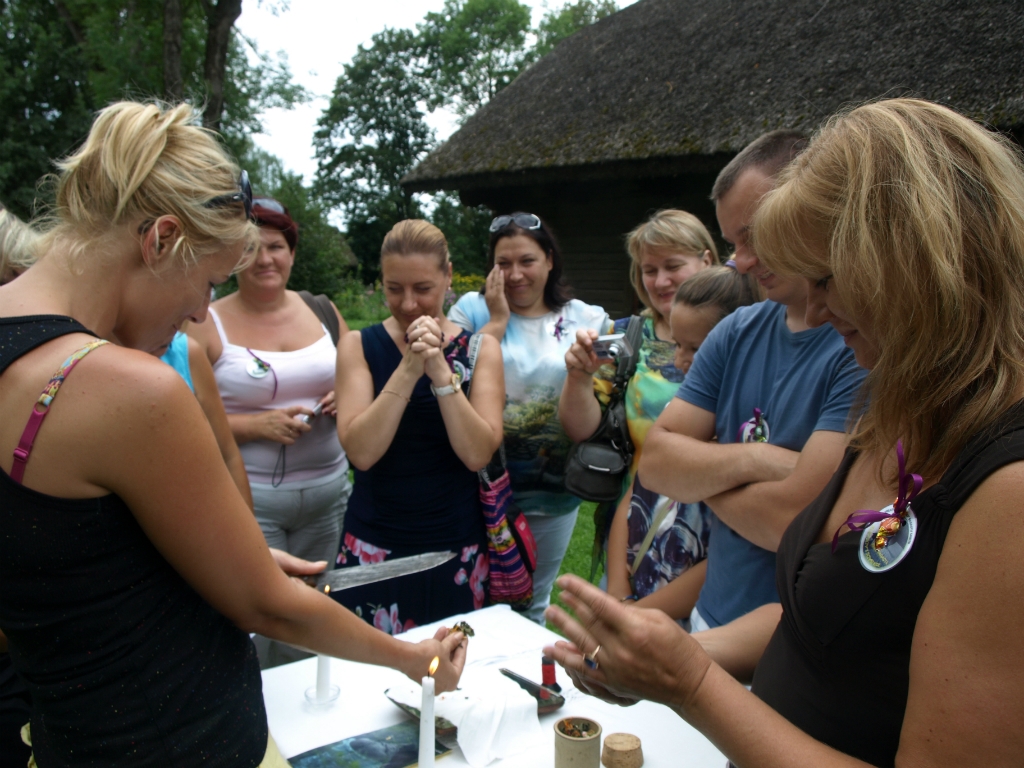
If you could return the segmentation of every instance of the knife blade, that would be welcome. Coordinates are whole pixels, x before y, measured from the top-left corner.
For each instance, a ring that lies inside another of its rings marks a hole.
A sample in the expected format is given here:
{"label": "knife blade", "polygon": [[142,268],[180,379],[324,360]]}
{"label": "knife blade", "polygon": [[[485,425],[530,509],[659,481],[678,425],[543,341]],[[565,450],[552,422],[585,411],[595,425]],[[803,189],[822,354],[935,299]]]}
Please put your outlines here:
{"label": "knife blade", "polygon": [[440,565],[455,557],[455,552],[443,551],[422,554],[356,567],[327,571],[317,576],[315,587],[321,591],[332,592],[423,571]]}

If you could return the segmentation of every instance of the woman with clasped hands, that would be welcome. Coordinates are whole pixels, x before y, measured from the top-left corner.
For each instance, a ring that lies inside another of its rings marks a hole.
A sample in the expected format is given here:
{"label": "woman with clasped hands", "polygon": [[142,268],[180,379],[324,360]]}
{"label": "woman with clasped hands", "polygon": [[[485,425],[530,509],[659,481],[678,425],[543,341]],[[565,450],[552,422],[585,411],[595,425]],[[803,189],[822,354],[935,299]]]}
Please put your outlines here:
{"label": "woman with clasped hands", "polygon": [[382,284],[392,316],[382,323],[345,336],[339,345],[337,371],[338,434],[355,471],[355,487],[347,515],[338,560],[339,567],[352,567],[435,551],[454,551],[458,557],[427,571],[339,592],[336,598],[379,628],[395,635],[412,627],[483,607],[489,558],[476,471],[486,466],[502,439],[503,374],[500,350],[495,339],[481,334],[475,368],[470,365],[470,334],[443,317],[443,301],[451,282],[452,269],[443,232],[425,220],[408,220],[397,223],[384,239],[381,251]]}
{"label": "woman with clasped hands", "polygon": [[[944,107],[914,99],[868,104],[831,120],[763,201],[752,226],[758,253],[769,270],[809,280],[808,324],[832,323],[870,373],[862,418],[853,428],[850,447],[831,483],[789,526],[778,549],[777,580],[782,606],[764,606],[728,625],[689,637],[658,612],[622,606],[578,579],[566,577],[562,596],[579,621],[552,607],[548,616],[570,639],[551,650],[583,690],[621,703],[643,697],[666,703],[710,738],[738,766],[924,766],[1019,765],[1024,749],[1024,651],[1022,647],[1024,573],[1018,563],[1024,540],[1024,206],[1024,165],[1018,147]],[[753,673],[751,693],[729,674],[744,678]]]}
{"label": "woman with clasped hands", "polygon": [[457,632],[412,645],[377,633],[321,593],[287,576],[274,562],[252,513],[232,480],[205,415],[180,375],[147,352],[168,343],[186,319],[199,324],[207,315],[211,286],[226,282],[256,240],[249,184],[190,105],[167,107],[121,102],[101,111],[81,148],[60,162],[52,225],[41,244],[40,261],[13,283],[0,287],[0,593],[0,650],[8,643],[14,667],[32,695],[31,741],[38,766],[91,766],[198,765],[253,768],[277,752],[269,741],[259,668],[249,631],[332,656],[391,666],[418,680],[440,656],[438,689],[454,689],[465,661],[464,637]]}

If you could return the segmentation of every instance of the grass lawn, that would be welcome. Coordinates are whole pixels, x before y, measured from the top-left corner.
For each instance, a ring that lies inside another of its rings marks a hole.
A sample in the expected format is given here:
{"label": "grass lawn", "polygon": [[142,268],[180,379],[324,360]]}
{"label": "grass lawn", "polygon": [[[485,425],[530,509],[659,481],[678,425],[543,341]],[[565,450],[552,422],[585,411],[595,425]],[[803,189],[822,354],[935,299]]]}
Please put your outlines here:
{"label": "grass lawn", "polygon": [[[560,574],[571,573],[579,576],[585,579],[589,579],[591,563],[591,553],[594,536],[593,512],[596,504],[592,502],[583,502],[580,509],[572,537],[560,570]],[[553,588],[551,602],[558,605],[564,609],[569,610],[559,598],[560,591],[557,585]],[[603,572],[603,568],[599,568],[595,577],[595,583],[599,581]],[[559,631],[548,622],[547,627],[553,631]]]}

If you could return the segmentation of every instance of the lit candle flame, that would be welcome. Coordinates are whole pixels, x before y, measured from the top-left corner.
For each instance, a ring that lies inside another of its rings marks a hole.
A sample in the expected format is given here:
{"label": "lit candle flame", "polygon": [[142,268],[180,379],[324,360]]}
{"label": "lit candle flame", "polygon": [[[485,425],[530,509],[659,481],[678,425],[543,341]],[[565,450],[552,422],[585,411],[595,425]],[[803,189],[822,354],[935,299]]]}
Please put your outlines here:
{"label": "lit candle flame", "polygon": [[331,590],[330,586],[331,585],[327,584],[324,587],[324,592],[325,594],[329,594]]}
{"label": "lit candle flame", "polygon": [[428,676],[432,677],[436,671],[439,665],[439,657],[434,657],[429,667],[428,672]]}

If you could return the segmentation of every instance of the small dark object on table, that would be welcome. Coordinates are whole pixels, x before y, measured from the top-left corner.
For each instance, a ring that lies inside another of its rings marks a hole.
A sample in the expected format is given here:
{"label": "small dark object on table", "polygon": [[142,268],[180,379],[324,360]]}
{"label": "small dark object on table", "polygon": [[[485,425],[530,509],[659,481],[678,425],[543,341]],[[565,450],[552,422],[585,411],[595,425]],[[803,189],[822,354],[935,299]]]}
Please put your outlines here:
{"label": "small dark object on table", "polygon": [[462,632],[467,637],[474,637],[475,633],[471,626],[466,621],[460,621],[451,628],[451,632]]}

